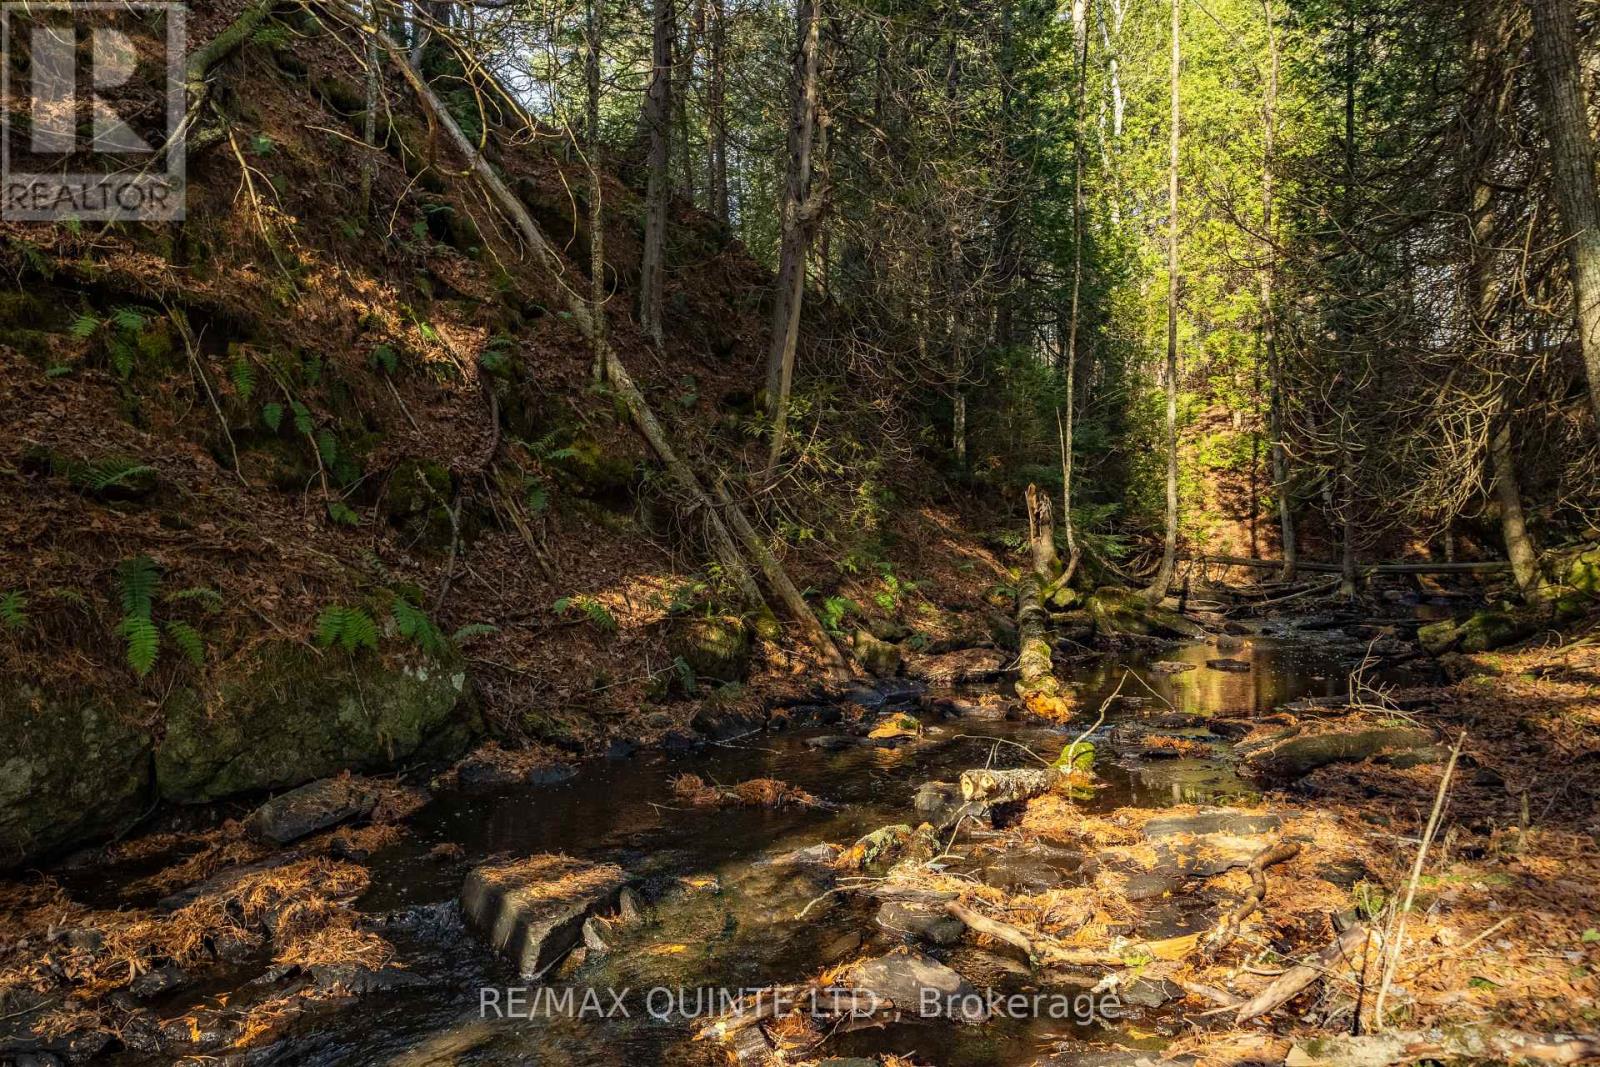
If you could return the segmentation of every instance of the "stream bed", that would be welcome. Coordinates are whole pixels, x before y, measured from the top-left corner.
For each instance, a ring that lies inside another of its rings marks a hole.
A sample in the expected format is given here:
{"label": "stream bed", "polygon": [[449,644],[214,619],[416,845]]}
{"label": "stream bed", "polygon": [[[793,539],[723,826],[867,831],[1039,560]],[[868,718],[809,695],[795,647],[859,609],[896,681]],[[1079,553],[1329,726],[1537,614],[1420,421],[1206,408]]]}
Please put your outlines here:
{"label": "stream bed", "polygon": [[[774,855],[824,842],[848,843],[885,824],[914,822],[910,802],[919,786],[983,764],[1022,765],[1028,758],[1000,738],[1049,757],[1086,726],[1101,703],[1122,685],[1095,737],[1103,743],[1090,810],[1249,801],[1257,792],[1232,772],[1219,738],[1215,756],[1152,760],[1116,757],[1106,741],[1116,727],[1149,716],[1257,716],[1296,698],[1340,695],[1347,688],[1353,648],[1318,634],[1278,629],[1226,654],[1205,641],[1090,658],[1068,675],[1088,719],[1070,728],[980,714],[943,718],[926,710],[943,694],[972,702],[984,687],[911,697],[925,726],[923,738],[902,747],[820,750],[805,743],[826,729],[765,732],[675,756],[656,751],[589,763],[565,783],[486,794],[445,793],[415,817],[407,842],[372,856],[372,887],[359,906],[384,919],[408,975],[402,984],[371,995],[292,1040],[294,1061],[410,1067],[437,1064],[705,1064],[725,1062],[722,1048],[689,1038],[720,1007],[719,992],[805,980],[834,964],[899,942],[874,924],[874,906],[850,894],[827,895],[828,882],[799,867],[772,865]],[[532,988],[454,918],[462,867],[428,857],[441,842],[462,846],[468,864],[547,851],[618,863],[651,901],[647,921],[615,932],[608,951],[557,975],[550,988],[574,991],[570,1015],[534,1000],[519,1018],[502,1018],[482,1000]],[[1032,1063],[1040,1049],[1088,1039],[1133,1048],[1160,1047],[1159,1029],[1038,1019],[994,1020],[977,1027],[903,1022],[842,1035],[828,1044],[827,1055],[897,1054],[944,1065]],[[835,805],[831,810],[693,809],[675,803],[670,779],[685,771],[723,785],[760,777],[780,778]],[[1047,859],[1031,877],[1071,884],[1080,857]],[[1031,989],[1016,965],[993,957],[997,986]],[[1214,670],[1204,663],[1223,654],[1250,662],[1249,671]],[[1150,667],[1156,660],[1194,663],[1193,669],[1172,674]]]}

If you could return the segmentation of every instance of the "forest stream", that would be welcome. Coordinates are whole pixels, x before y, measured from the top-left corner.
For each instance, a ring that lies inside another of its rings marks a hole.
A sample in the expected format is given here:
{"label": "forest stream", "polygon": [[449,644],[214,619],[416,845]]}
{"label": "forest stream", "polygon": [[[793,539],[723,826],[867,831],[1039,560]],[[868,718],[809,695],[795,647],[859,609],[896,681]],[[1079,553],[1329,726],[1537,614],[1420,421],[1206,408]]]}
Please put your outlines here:
{"label": "forest stream", "polygon": [[[831,875],[820,867],[772,860],[822,842],[849,842],[885,824],[913,822],[912,799],[923,782],[954,778],[970,767],[1027,765],[1021,745],[1048,759],[1089,724],[1057,725],[1005,717],[999,684],[931,692],[913,683],[891,682],[853,695],[882,714],[914,709],[922,735],[896,747],[855,746],[829,751],[830,726],[755,733],[687,753],[637,752],[585,764],[564,782],[490,793],[443,792],[416,816],[404,841],[370,857],[371,887],[357,905],[399,948],[400,977],[343,1012],[310,1016],[271,1054],[273,1061],[384,1065],[720,1063],[721,1051],[690,1036],[723,1008],[717,992],[789,983],[902,940],[873,921],[877,905],[864,894],[830,893]],[[1275,620],[1233,653],[1249,670],[1208,668],[1219,652],[1214,641],[1085,657],[1067,674],[1085,708],[1107,707],[1104,722],[1089,736],[1099,749],[1095,787],[1079,801],[1086,812],[1193,805],[1260,805],[1261,795],[1230,765],[1228,743],[1205,728],[1210,717],[1256,718],[1298,698],[1338,696],[1346,691],[1355,645],[1341,635],[1296,628],[1294,620]],[[607,951],[560,970],[551,988],[575,993],[572,1013],[531,1011],[532,1018],[500,1018],[482,1007],[483,990],[536,989],[485,947],[460,919],[461,866],[436,862],[439,845],[461,845],[468,863],[555,852],[620,865],[645,904],[645,919],[607,934]],[[832,1037],[825,1051],[838,1056],[915,1055],[917,1062],[957,1065],[1032,1063],[1042,1050],[1066,1053],[1088,1039],[1135,1049],[1160,1049],[1169,1030],[1161,1008],[1126,1005],[1117,1020],[1006,1018],[966,1027],[941,1020],[890,1023]],[[1083,882],[1084,854],[1039,843],[986,858],[968,857],[969,846],[999,831],[961,827],[940,862],[977,880],[1018,893]],[[670,782],[684,772],[714,783],[778,778],[825,801],[829,808],[694,810],[676,800]],[[187,990],[156,1009],[175,1018],[218,996],[237,1009],[258,989],[259,964],[205,988]],[[1215,924],[1216,912],[1201,897],[1174,893],[1143,936],[1176,936]],[[969,944],[957,969],[984,974],[991,988],[1007,993],[1034,990],[1026,966]],[[1158,759],[1121,742],[1128,729],[1149,722],[1212,751]],[[579,1011],[589,990],[597,991],[601,1010]],[[1394,669],[1381,681],[1413,681]]]}

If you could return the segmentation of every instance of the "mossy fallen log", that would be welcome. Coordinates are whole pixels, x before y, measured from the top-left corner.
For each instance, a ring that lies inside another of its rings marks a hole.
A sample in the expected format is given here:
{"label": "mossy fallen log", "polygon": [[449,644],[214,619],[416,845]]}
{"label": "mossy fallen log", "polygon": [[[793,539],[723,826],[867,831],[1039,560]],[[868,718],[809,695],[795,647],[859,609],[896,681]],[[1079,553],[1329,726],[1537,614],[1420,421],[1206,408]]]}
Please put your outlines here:
{"label": "mossy fallen log", "polygon": [[1043,601],[1043,583],[1037,574],[1029,572],[1023,579],[1018,592],[1019,674],[1016,691],[1028,711],[1043,718],[1061,722],[1072,717],[1074,709],[1066,688],[1054,674],[1049,626],[1049,616]]}

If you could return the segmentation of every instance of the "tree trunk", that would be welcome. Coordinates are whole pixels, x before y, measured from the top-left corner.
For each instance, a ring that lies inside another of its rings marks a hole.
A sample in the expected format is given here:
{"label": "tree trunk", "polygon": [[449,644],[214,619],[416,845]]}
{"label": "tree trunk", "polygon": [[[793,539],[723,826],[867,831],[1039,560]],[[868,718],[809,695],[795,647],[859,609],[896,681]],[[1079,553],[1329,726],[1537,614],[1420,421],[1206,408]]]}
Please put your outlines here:
{"label": "tree trunk", "polygon": [[589,194],[590,263],[590,296],[594,329],[591,339],[593,350],[592,378],[597,383],[604,381],[606,363],[605,355],[607,326],[604,310],[606,291],[603,216],[603,185],[600,172],[600,94],[601,80],[600,59],[604,30],[602,0],[587,0],[586,21],[586,100],[585,123]]}
{"label": "tree trunk", "polygon": [[711,0],[708,40],[708,64],[706,98],[709,146],[709,208],[712,216],[725,225],[731,223],[728,190],[726,92],[724,49],[726,45],[726,0]]}
{"label": "tree trunk", "polygon": [[781,215],[782,233],[767,368],[767,400],[774,424],[768,465],[776,466],[785,445],[789,396],[791,390],[805,280],[806,258],[816,209],[811,196],[811,163],[818,106],[818,51],[820,20],[816,0],[799,0],[796,11],[797,37],[793,61],[791,118],[788,136],[788,166]]}
{"label": "tree trunk", "polygon": [[1596,433],[1600,433],[1600,205],[1596,198],[1595,152],[1577,46],[1575,24],[1570,0],[1529,0],[1534,26],[1534,43],[1544,88],[1544,122],[1549,141],[1552,183],[1566,238],[1573,293],[1574,316],[1586,374]]}
{"label": "tree trunk", "polygon": [[1168,206],[1169,210],[1167,324],[1165,377],[1166,399],[1166,519],[1162,559],[1155,579],[1144,594],[1152,603],[1161,600],[1170,588],[1175,568],[1178,526],[1178,454],[1177,431],[1178,357],[1178,312],[1180,285],[1179,262],[1179,178],[1180,110],[1179,79],[1181,65],[1179,0],[1172,0],[1171,15],[1169,164],[1168,169]]}
{"label": "tree trunk", "polygon": [[[368,150],[363,156],[360,181],[360,216],[363,227],[370,218],[372,189],[376,165],[376,125],[380,91],[380,59],[375,36],[367,36],[365,51],[366,72],[365,89],[365,112],[363,122],[363,140]],[[380,25],[376,0],[367,0],[366,17],[375,28]]]}
{"label": "tree trunk", "polygon": [[1061,439],[1063,491],[1062,523],[1068,552],[1068,575],[1076,571],[1079,555],[1072,513],[1072,492],[1077,346],[1080,313],[1083,265],[1082,247],[1084,236],[1083,216],[1085,207],[1083,191],[1084,154],[1083,145],[1086,86],[1089,0],[1074,0],[1072,8],[1076,72],[1074,112],[1073,243],[1074,264],[1065,358],[1065,379],[1064,424],[1057,423]]}
{"label": "tree trunk", "polygon": [[1274,295],[1277,268],[1274,223],[1275,165],[1278,84],[1280,69],[1280,56],[1271,0],[1263,0],[1269,53],[1269,73],[1263,101],[1263,190],[1262,194],[1264,247],[1267,263],[1260,280],[1263,343],[1270,389],[1269,410],[1270,457],[1274,492],[1279,517],[1282,565],[1280,579],[1287,582],[1295,579],[1297,559],[1297,533],[1292,508],[1284,434],[1282,369],[1278,350]]}
{"label": "tree trunk", "polygon": [[675,38],[675,0],[654,0],[652,23],[652,74],[645,100],[644,115],[650,146],[646,201],[646,219],[639,285],[639,322],[641,331],[658,345],[663,344],[662,307],[664,296],[664,264],[665,234],[671,189],[670,164],[673,47]]}
{"label": "tree trunk", "polygon": [[1501,527],[1515,582],[1524,599],[1530,603],[1540,600],[1546,591],[1540,570],[1537,549],[1527,528],[1516,476],[1510,418],[1502,417],[1490,440],[1490,454],[1494,491],[1499,506]]}

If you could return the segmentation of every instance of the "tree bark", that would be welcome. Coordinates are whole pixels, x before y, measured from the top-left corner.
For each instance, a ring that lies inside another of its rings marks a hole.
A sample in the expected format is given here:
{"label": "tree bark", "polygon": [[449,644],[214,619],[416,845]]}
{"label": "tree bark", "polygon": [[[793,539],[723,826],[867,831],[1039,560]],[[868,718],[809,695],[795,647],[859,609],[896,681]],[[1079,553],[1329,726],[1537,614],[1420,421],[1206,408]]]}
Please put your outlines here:
{"label": "tree bark", "polygon": [[659,346],[664,342],[663,324],[665,230],[671,191],[670,164],[673,47],[675,38],[675,0],[654,0],[652,20],[652,74],[645,100],[644,119],[649,141],[649,163],[646,196],[646,219],[640,275],[639,322],[641,331]]}
{"label": "tree bark", "polygon": [[1570,0],[1529,0],[1534,29],[1534,44],[1544,88],[1544,123],[1550,144],[1551,178],[1566,240],[1573,293],[1574,317],[1586,375],[1596,434],[1600,434],[1600,204],[1596,198],[1595,153],[1577,45],[1575,22]]}
{"label": "tree bark", "polygon": [[1062,523],[1068,552],[1068,575],[1076,571],[1079,555],[1072,513],[1072,493],[1077,347],[1080,313],[1083,266],[1082,248],[1084,236],[1083,216],[1085,207],[1083,192],[1084,152],[1083,145],[1086,86],[1089,0],[1073,0],[1072,11],[1076,73],[1074,112],[1073,239],[1074,266],[1065,357],[1065,379],[1064,418],[1058,428],[1061,438],[1063,489]]}
{"label": "tree bark", "polygon": [[782,230],[779,268],[776,281],[766,381],[767,401],[773,419],[769,466],[776,466],[786,442],[788,407],[794,369],[805,280],[806,262],[815,211],[811,193],[811,165],[818,106],[818,54],[820,19],[816,0],[798,0],[796,11],[797,37],[793,60],[791,119],[788,134],[788,163],[781,215]]}
{"label": "tree bark", "polygon": [[1178,448],[1177,441],[1178,331],[1177,320],[1180,288],[1179,239],[1179,179],[1180,111],[1179,78],[1181,66],[1180,25],[1180,0],[1171,0],[1170,100],[1168,182],[1168,206],[1169,210],[1167,324],[1165,377],[1166,399],[1166,518],[1162,557],[1156,577],[1143,594],[1152,602],[1161,601],[1170,587],[1175,568],[1178,526]]}

